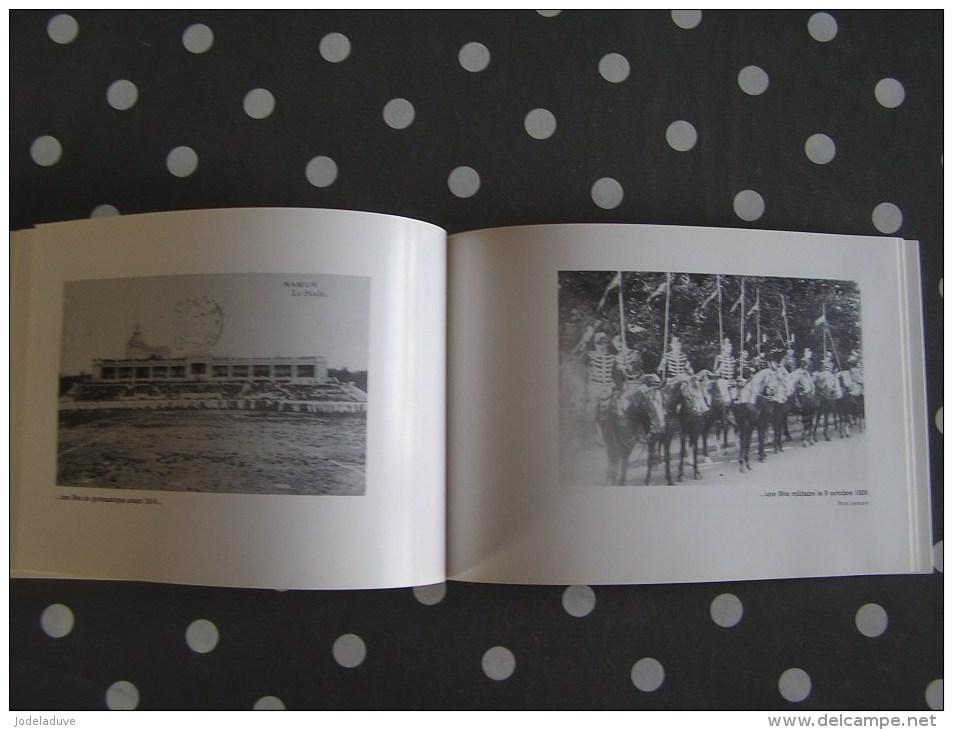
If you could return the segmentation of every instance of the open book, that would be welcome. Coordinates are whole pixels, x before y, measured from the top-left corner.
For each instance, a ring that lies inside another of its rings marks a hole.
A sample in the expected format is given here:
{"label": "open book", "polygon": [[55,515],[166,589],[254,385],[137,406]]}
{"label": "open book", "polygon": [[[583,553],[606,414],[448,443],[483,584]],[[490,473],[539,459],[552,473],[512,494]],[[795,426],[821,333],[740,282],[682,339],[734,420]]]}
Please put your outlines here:
{"label": "open book", "polygon": [[42,226],[12,235],[12,569],[18,574],[279,588],[378,588],[436,583],[449,579],[491,582],[573,584],[710,581],[930,571],[932,562],[923,347],[917,245],[900,239],[635,225],[559,225],[495,229],[451,235],[430,224],[386,215],[327,210],[237,209],[127,216]]}

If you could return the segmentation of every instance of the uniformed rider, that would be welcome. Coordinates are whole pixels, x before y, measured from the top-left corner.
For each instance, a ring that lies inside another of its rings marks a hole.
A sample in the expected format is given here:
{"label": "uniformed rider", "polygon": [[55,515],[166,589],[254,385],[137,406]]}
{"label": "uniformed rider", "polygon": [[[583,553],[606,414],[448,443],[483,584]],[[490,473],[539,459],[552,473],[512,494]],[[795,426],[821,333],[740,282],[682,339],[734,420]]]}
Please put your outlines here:
{"label": "uniformed rider", "polygon": [[813,372],[814,363],[813,360],[813,353],[810,347],[805,347],[800,362],[802,368],[808,372]]}
{"label": "uniformed rider", "polygon": [[849,368],[852,377],[861,394],[863,393],[863,363],[861,353],[856,349],[852,349],[848,357]]}
{"label": "uniformed rider", "polygon": [[712,368],[712,373],[716,381],[718,390],[724,403],[731,403],[735,401],[734,391],[737,384],[735,379],[738,362],[732,351],[732,344],[728,338],[723,338],[720,352],[715,357]]}
{"label": "uniformed rider", "polygon": [[622,336],[617,334],[612,341],[616,351],[617,366],[623,375],[626,389],[639,385],[643,374],[643,360],[639,351],[635,349],[625,347]]}
{"label": "uniformed rider", "polygon": [[574,349],[574,354],[582,359],[586,367],[587,377],[587,391],[586,418],[594,442],[600,410],[608,408],[616,388],[616,376],[620,372],[616,354],[609,351],[609,336],[604,332],[594,332],[594,328],[590,326],[586,331],[581,341]]}
{"label": "uniformed rider", "polygon": [[670,348],[665,354],[659,367],[660,371],[664,368],[669,379],[684,378],[693,373],[688,357],[682,350],[682,346],[677,336],[672,336],[670,343]]}

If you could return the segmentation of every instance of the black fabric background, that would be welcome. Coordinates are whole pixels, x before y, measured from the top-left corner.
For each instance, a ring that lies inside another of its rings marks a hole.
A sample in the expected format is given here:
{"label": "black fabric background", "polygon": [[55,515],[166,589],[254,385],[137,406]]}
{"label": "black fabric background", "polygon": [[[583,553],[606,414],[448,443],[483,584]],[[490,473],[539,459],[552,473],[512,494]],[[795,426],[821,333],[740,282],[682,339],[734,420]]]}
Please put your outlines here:
{"label": "black fabric background", "polygon": [[[682,30],[667,11],[617,12],[565,11],[551,18],[529,12],[70,12],[81,28],[75,41],[59,46],[45,32],[54,11],[10,13],[10,229],[84,217],[104,203],[126,214],[180,209],[244,206],[305,206],[381,211],[427,220],[453,232],[502,225],[569,222],[633,222],[876,234],[870,213],[880,202],[891,201],[904,213],[898,236],[920,240],[926,336],[935,542],[943,540],[942,436],[931,420],[942,403],[943,131],[942,12],[833,12],[839,30],[832,42],[816,42],[806,31],[811,11],[705,12],[698,27]],[[82,581],[18,580],[10,583],[10,704],[13,709],[103,709],[105,691],[117,679],[136,684],[140,709],[250,708],[260,696],[275,695],[290,709],[372,708],[927,709],[926,687],[943,676],[943,581],[939,571],[929,575],[685,585],[595,587],[596,609],[577,619],[561,608],[563,588],[450,584],[441,603],[423,606],[410,591],[282,592]],[[214,652],[196,655],[184,643],[184,630],[197,617],[215,622],[221,638]],[[70,635],[54,640],[39,629],[42,610],[55,602],[69,606],[77,621]],[[494,682],[481,671],[481,655],[496,644],[511,649],[517,669],[509,679]],[[630,681],[632,664],[642,657],[656,657],[666,669],[662,687],[645,694]],[[710,601],[721,592],[737,595],[745,609],[740,624],[722,629],[709,618]],[[855,611],[866,603],[879,603],[889,615],[889,629],[877,638],[864,637],[854,626]],[[362,636],[368,655],[358,668],[337,666],[330,647],[345,632]],[[812,693],[796,705],[780,696],[777,678],[792,666],[811,675]],[[242,112],[243,95],[257,86],[269,89],[278,103],[271,117],[255,121]],[[478,170],[482,186],[472,198],[456,198],[447,187],[449,171],[464,164]],[[395,96],[412,100],[417,118],[403,131],[385,126],[380,111]],[[120,112],[106,104],[105,89],[116,79],[133,79],[140,93],[136,106]],[[589,189],[598,178],[614,177],[626,193],[620,206],[606,211],[594,204]],[[199,169],[186,179],[168,174],[165,155],[180,144],[198,151]],[[689,152],[675,152],[664,141],[669,122],[688,119],[698,131],[698,144]],[[339,178],[326,189],[308,184],[304,166],[318,154],[335,159]],[[522,129],[525,114],[538,106],[555,114],[556,134],[535,141]],[[765,215],[749,224],[733,213],[732,197],[748,188],[765,198]],[[836,141],[837,156],[827,165],[814,165],[804,155],[804,141],[819,131]],[[30,144],[41,135],[54,135],[64,147],[59,163],[44,168],[31,161]],[[345,62],[328,64],[318,53],[319,40],[330,31],[346,34],[352,50]],[[623,83],[608,83],[597,73],[599,58],[614,51],[628,58],[632,73]],[[738,88],[737,72],[748,64],[763,67],[771,81],[765,94],[750,97]],[[471,40],[490,49],[491,64],[478,74],[462,70],[456,55]],[[181,33],[195,22],[214,30],[213,48],[199,56],[184,50]],[[901,80],[907,97],[895,110],[878,105],[872,89],[885,76]]]}

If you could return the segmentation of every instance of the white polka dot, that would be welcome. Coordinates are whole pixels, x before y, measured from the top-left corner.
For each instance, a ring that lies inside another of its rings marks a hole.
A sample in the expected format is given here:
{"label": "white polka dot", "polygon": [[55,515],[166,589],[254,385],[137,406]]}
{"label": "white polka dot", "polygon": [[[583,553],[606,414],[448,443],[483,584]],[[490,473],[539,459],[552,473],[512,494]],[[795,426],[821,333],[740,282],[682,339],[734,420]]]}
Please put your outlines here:
{"label": "white polka dot", "polygon": [[480,186],[480,177],[476,170],[467,166],[461,166],[454,169],[448,177],[448,186],[453,195],[462,198],[469,198],[476,194]]}
{"label": "white polka dot", "polygon": [[881,635],[886,631],[888,624],[888,616],[886,612],[880,605],[873,603],[869,603],[862,606],[855,614],[855,624],[859,632],[864,636],[873,638]]}
{"label": "white polka dot", "polygon": [[502,646],[496,646],[487,650],[484,654],[481,661],[482,670],[487,677],[494,680],[499,681],[505,680],[511,676],[515,670],[516,662],[515,657],[511,651],[507,648]]}
{"label": "white polka dot", "polygon": [[741,90],[748,95],[755,96],[762,94],[766,91],[769,85],[769,78],[767,73],[761,68],[755,65],[749,65],[739,71],[737,82]]}
{"label": "white polka dot", "polygon": [[556,16],[560,14],[563,10],[537,10],[536,12],[540,15],[547,18]]}
{"label": "white polka dot", "polygon": [[316,187],[328,187],[335,181],[338,175],[338,167],[334,160],[329,157],[323,156],[317,156],[309,161],[306,167],[306,177],[310,184]]}
{"label": "white polka dot", "polygon": [[248,92],[245,96],[243,102],[243,109],[248,116],[254,119],[265,119],[273,113],[275,106],[275,99],[272,93],[266,89],[262,88],[257,88]]}
{"label": "white polka dot", "polygon": [[592,588],[586,585],[574,585],[566,588],[562,595],[562,604],[565,611],[570,615],[578,618],[586,616],[594,610],[596,603],[596,597]]}
{"label": "white polka dot", "polygon": [[62,153],[62,147],[58,139],[49,135],[45,135],[35,139],[31,145],[30,152],[32,159],[36,164],[44,167],[48,167],[57,163],[61,157]]}
{"label": "white polka dot", "polygon": [[810,694],[812,687],[810,676],[803,670],[799,668],[789,668],[782,673],[778,681],[778,688],[781,695],[790,702],[800,702],[806,699]]}
{"label": "white polka dot", "polygon": [[937,410],[935,414],[935,425],[938,431],[942,434],[943,432],[943,406],[940,406]]}
{"label": "white polka dot", "polygon": [[672,149],[681,152],[689,151],[696,145],[698,137],[695,127],[689,122],[683,120],[679,120],[671,123],[667,128],[665,135],[667,142]]}
{"label": "white polka dot", "polygon": [[90,218],[100,218],[111,217],[120,215],[120,211],[114,206],[108,204],[104,204],[98,206],[91,211]]}
{"label": "white polka dot", "polygon": [[742,619],[744,610],[743,605],[739,598],[732,594],[726,593],[718,595],[714,598],[710,605],[710,615],[714,623],[720,627],[727,628],[737,625]]}
{"label": "white polka dot", "polygon": [[50,19],[46,28],[48,36],[55,42],[59,44],[68,44],[75,40],[78,35],[79,29],[78,22],[71,16],[67,14],[59,14]]}
{"label": "white polka dot", "polygon": [[338,63],[343,61],[350,55],[351,49],[351,43],[347,36],[337,32],[326,34],[319,42],[319,52],[323,59],[332,63]]}
{"label": "white polka dot", "polygon": [[53,638],[61,638],[67,636],[72,630],[74,626],[74,616],[71,610],[65,604],[53,604],[46,607],[42,613],[40,619],[41,627],[44,633]]}
{"label": "white polka dot", "polygon": [[943,539],[933,545],[933,565],[935,570],[942,573],[943,571]]}
{"label": "white polka dot", "polygon": [[214,35],[211,29],[207,25],[201,24],[195,24],[188,27],[184,32],[182,38],[182,42],[185,48],[190,52],[194,54],[201,54],[206,52],[212,47],[214,40]]}
{"label": "white polka dot", "polygon": [[630,73],[630,65],[627,59],[619,53],[611,53],[602,57],[599,62],[598,67],[600,75],[607,81],[613,83],[619,83],[625,81],[628,77]]}
{"label": "white polka dot", "polygon": [[252,709],[265,711],[274,710],[285,710],[286,708],[283,702],[280,698],[269,695],[260,698],[255,702]]}
{"label": "white polka dot", "polygon": [[809,33],[813,39],[819,42],[828,42],[832,40],[836,37],[838,30],[837,22],[830,14],[822,12],[813,14],[809,19],[807,26]]}
{"label": "white polka dot", "polygon": [[702,19],[702,11],[698,10],[673,10],[670,14],[675,25],[683,29],[692,29],[698,26]]}
{"label": "white polka dot", "polygon": [[208,653],[215,649],[219,641],[219,633],[215,624],[206,619],[199,619],[192,622],[187,628],[185,634],[185,639],[186,643],[191,650],[197,653],[203,654]]}
{"label": "white polka dot", "polygon": [[612,178],[608,177],[604,177],[597,180],[593,185],[591,189],[591,197],[594,203],[601,208],[606,209],[612,209],[620,205],[624,196],[623,188],[619,182]]}
{"label": "white polka dot", "polygon": [[943,710],[943,679],[937,679],[930,682],[926,688],[924,695],[926,703],[929,709],[938,711]]}
{"label": "white polka dot", "polygon": [[874,94],[877,101],[883,107],[892,109],[901,105],[905,98],[905,90],[902,84],[898,80],[891,78],[886,78],[879,80],[875,87]]}
{"label": "white polka dot", "polygon": [[354,668],[363,663],[366,657],[366,647],[364,641],[358,636],[354,634],[344,634],[336,639],[332,648],[332,654],[335,660],[341,667],[348,668]]}
{"label": "white polka dot", "polygon": [[191,175],[196,171],[198,164],[198,157],[196,152],[191,148],[187,146],[181,146],[175,148],[169,152],[166,162],[166,166],[170,173],[177,177],[183,178]]}
{"label": "white polka dot", "polygon": [[755,221],[763,216],[765,208],[765,204],[761,195],[753,190],[743,190],[734,197],[733,204],[733,208],[736,215],[743,220],[748,221]]}
{"label": "white polka dot", "polygon": [[552,136],[556,129],[556,120],[553,114],[547,110],[542,108],[538,108],[530,111],[526,116],[524,120],[524,127],[528,135],[533,138],[539,140],[546,139]]}
{"label": "white polka dot", "polygon": [[387,102],[383,109],[383,119],[388,126],[394,129],[404,129],[408,127],[413,123],[415,116],[415,108],[411,102],[402,98],[395,98]]}
{"label": "white polka dot", "polygon": [[631,670],[630,676],[632,682],[635,687],[644,692],[652,692],[656,690],[663,684],[665,676],[664,668],[659,661],[653,658],[648,657],[641,659],[634,664]]}
{"label": "white polka dot", "polygon": [[480,42],[471,42],[462,46],[458,54],[458,60],[461,66],[466,70],[470,72],[479,72],[486,69],[490,61],[490,54],[488,48]]}
{"label": "white polka dot", "polygon": [[136,104],[138,97],[138,90],[135,84],[128,80],[123,79],[115,81],[108,87],[106,95],[108,104],[115,109],[120,110],[127,110]]}
{"label": "white polka dot", "polygon": [[835,158],[836,150],[836,146],[833,140],[825,134],[817,133],[809,137],[806,141],[804,147],[805,153],[809,160],[816,164],[826,164]]}
{"label": "white polka dot", "polygon": [[418,586],[413,588],[413,594],[417,601],[424,605],[435,605],[441,602],[444,598],[446,594],[447,588],[445,583],[432,584],[434,585]]}
{"label": "white polka dot", "polygon": [[130,682],[124,680],[113,683],[108,689],[105,694],[105,702],[108,709],[116,711],[125,710],[135,710],[139,703],[139,693],[137,687]]}
{"label": "white polka dot", "polygon": [[875,228],[885,234],[891,234],[896,232],[901,227],[903,220],[903,216],[901,210],[894,203],[885,202],[877,205],[872,212],[871,218]]}

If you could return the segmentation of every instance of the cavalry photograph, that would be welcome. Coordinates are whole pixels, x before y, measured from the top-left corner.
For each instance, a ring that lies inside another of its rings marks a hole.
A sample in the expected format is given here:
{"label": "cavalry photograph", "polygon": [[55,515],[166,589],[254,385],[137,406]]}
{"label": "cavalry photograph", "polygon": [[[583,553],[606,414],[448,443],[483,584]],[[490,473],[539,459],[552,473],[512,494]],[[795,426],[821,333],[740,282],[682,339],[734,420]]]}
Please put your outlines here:
{"label": "cavalry photograph", "polygon": [[613,486],[697,484],[785,484],[811,486],[856,483],[865,481],[863,359],[860,289],[853,281],[665,272],[611,271],[562,271],[558,274],[560,482],[566,486]]}
{"label": "cavalry photograph", "polygon": [[319,274],[219,274],[74,281],[64,284],[58,411],[57,484],[61,486],[243,494],[361,495],[365,494],[370,298],[370,278]]}

